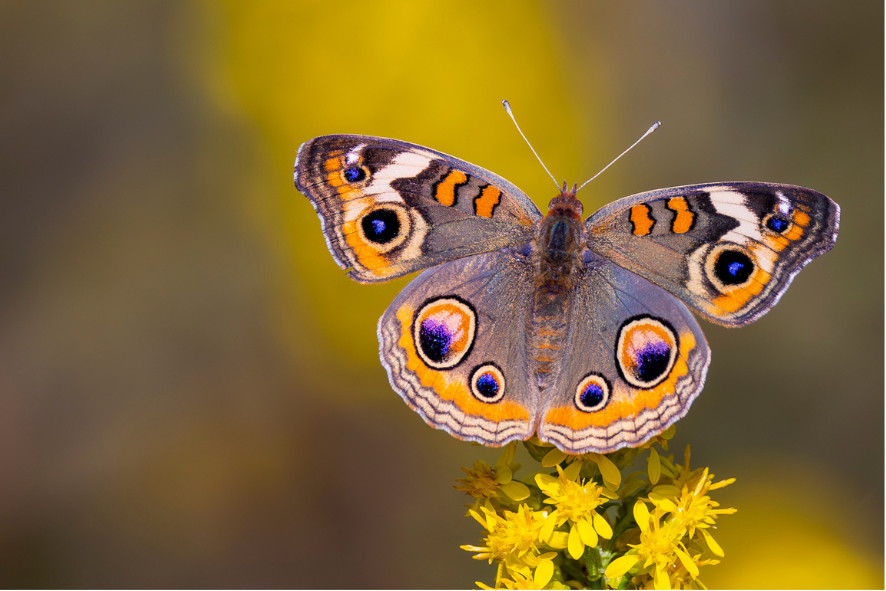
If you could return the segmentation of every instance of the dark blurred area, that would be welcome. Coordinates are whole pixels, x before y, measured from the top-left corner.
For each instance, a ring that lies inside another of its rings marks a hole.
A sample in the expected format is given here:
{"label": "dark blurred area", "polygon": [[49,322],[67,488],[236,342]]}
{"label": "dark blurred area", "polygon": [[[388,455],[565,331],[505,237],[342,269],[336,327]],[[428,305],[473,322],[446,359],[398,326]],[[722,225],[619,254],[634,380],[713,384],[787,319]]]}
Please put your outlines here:
{"label": "dark blurred area", "polygon": [[717,180],[759,180],[805,185],[828,194],[844,208],[837,247],[800,274],[776,310],[740,331],[704,325],[714,356],[705,391],[679,426],[673,450],[692,444],[693,463],[739,481],[722,493],[723,504],[740,508],[719,525],[725,560],[701,578],[713,587],[879,587],[883,585],[883,3],[869,1],[636,2],[400,3],[102,1],[86,3],[41,1],[0,3],[0,420],[0,575],[3,587],[465,587],[494,578],[494,570],[457,546],[479,542],[476,523],[462,517],[467,500],[451,488],[462,467],[497,454],[428,429],[391,391],[377,357],[375,322],[405,281],[371,287],[353,283],[332,263],[310,204],[292,187],[291,166],[299,143],[321,133],[367,133],[420,142],[492,169],[526,190],[543,207],[552,195],[548,181],[499,108],[507,97],[545,161],[571,181],[588,177],[658,118],[664,128],[586,190],[586,211],[624,195],[665,186]]}

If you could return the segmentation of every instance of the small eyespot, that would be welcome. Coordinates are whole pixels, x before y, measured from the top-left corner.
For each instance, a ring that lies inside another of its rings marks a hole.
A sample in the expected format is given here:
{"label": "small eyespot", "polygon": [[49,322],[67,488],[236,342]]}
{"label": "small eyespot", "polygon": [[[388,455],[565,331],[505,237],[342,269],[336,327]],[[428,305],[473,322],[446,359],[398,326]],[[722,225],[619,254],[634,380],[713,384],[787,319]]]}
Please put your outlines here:
{"label": "small eyespot", "polygon": [[345,180],[350,183],[358,183],[364,180],[368,177],[368,172],[365,167],[355,166],[351,166],[342,170],[342,174]]}
{"label": "small eyespot", "polygon": [[500,369],[494,364],[490,363],[486,363],[475,368],[471,374],[470,383],[472,394],[479,400],[486,403],[495,403],[503,398],[505,391],[505,381],[504,376]]}
{"label": "small eyespot", "polygon": [[676,333],[670,325],[663,320],[644,315],[635,317],[625,322],[619,332],[616,348],[616,364],[623,378],[631,385],[643,389],[651,389],[666,379],[675,364],[679,345]]}
{"label": "small eyespot", "polygon": [[427,366],[434,369],[450,369],[458,365],[471,349],[476,333],[476,313],[468,303],[455,297],[444,297],[428,301],[421,307],[415,317],[413,325],[413,337],[417,353]]}
{"label": "small eyespot", "polygon": [[783,234],[788,231],[791,226],[792,222],[780,216],[770,214],[764,218],[763,223],[764,227],[773,232],[779,234]]}
{"label": "small eyespot", "polygon": [[611,388],[609,382],[600,374],[593,373],[588,375],[580,381],[576,389],[575,396],[575,404],[580,411],[587,412],[595,412],[603,409],[609,401],[611,394]]}

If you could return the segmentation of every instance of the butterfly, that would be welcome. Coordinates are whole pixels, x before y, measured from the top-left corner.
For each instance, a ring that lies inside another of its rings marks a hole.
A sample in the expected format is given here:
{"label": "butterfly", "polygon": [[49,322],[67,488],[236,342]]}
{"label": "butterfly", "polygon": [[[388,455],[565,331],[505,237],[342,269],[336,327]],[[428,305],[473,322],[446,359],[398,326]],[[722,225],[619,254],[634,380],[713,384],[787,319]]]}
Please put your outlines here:
{"label": "butterfly", "polygon": [[359,282],[381,282],[422,270],[391,303],[378,322],[379,353],[392,387],[427,423],[458,438],[492,446],[536,436],[568,453],[605,453],[642,444],[684,416],[702,388],[710,360],[710,349],[692,313],[721,326],[740,326],[756,320],[775,305],[801,267],[832,248],[839,228],[839,206],[824,194],[797,186],[754,182],[720,182],[654,190],[613,201],[582,221],[583,205],[565,183],[543,214],[526,194],[496,174],[446,154],[403,141],[360,135],[329,135],[310,139],[299,148],[294,167],[294,185],[314,204],[329,250],[337,263]]}

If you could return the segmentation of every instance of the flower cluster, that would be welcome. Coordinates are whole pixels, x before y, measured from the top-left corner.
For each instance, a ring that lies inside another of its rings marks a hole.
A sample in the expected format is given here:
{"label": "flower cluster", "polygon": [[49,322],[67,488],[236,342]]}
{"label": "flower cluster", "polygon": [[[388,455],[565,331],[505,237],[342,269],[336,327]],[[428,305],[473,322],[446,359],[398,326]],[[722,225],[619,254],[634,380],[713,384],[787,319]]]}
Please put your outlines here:
{"label": "flower cluster", "polygon": [[[734,478],[715,482],[708,468],[690,469],[690,451],[687,445],[682,465],[666,454],[673,428],[638,448],[621,450],[607,455],[591,454],[571,456],[534,439],[524,443],[531,457],[541,465],[534,473],[518,481],[514,476],[521,465],[514,462],[517,443],[508,444],[494,466],[478,461],[455,486],[475,499],[467,513],[484,528],[482,544],[461,546],[476,558],[498,564],[494,588],[523,589],[616,588],[704,588],[699,578],[699,566],[717,564],[724,553],[712,534],[718,515],[735,513],[734,508],[721,508],[708,494],[733,482]],[[637,461],[645,458],[645,469],[634,468]]]}

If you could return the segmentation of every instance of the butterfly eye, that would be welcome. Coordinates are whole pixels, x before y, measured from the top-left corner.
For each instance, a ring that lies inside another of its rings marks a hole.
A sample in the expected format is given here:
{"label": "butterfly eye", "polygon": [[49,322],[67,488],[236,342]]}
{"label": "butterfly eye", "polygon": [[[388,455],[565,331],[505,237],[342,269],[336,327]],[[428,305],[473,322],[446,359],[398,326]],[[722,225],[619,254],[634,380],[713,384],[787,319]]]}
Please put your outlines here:
{"label": "butterfly eye", "polygon": [[505,390],[505,383],[504,376],[500,369],[495,365],[491,363],[487,363],[474,369],[471,375],[470,383],[472,392],[476,398],[483,402],[490,403],[498,402],[504,396]]}
{"label": "butterfly eye", "polygon": [[675,363],[678,349],[678,342],[676,334],[672,328],[662,320],[647,316],[638,316],[627,321],[620,330],[617,343],[616,360],[620,373],[629,384],[642,389],[650,389],[662,382],[669,374]]}
{"label": "butterfly eye", "polygon": [[417,352],[427,366],[434,369],[449,369],[458,365],[467,354],[473,344],[476,331],[476,313],[470,305],[458,298],[449,297],[432,300],[424,304],[417,314],[414,321],[413,334]]}
{"label": "butterfly eye", "polygon": [[342,170],[342,174],[345,180],[350,183],[358,183],[364,180],[368,177],[368,172],[365,167],[355,166],[351,166]]}
{"label": "butterfly eye", "polygon": [[607,380],[602,376],[598,374],[590,374],[581,380],[576,390],[575,397],[575,403],[579,410],[586,412],[595,412],[600,410],[606,406],[610,397],[611,389]]}

